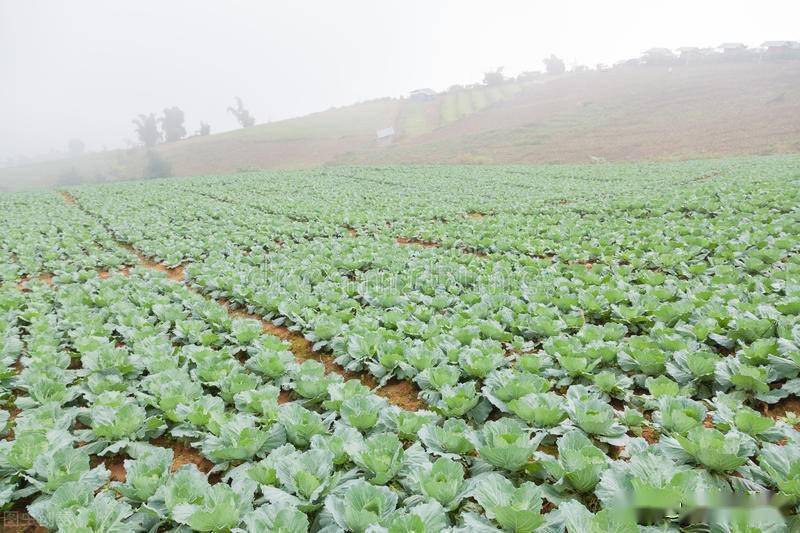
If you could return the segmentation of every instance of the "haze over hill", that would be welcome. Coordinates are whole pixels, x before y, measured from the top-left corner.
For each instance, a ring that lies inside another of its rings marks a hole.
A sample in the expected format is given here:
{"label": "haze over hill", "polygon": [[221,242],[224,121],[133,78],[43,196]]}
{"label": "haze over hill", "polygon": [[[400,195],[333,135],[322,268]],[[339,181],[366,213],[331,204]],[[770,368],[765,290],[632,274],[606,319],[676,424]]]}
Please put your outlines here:
{"label": "haze over hill", "polygon": [[[173,175],[215,174],[251,169],[293,168],[337,164],[586,162],[590,161],[683,159],[741,154],[800,152],[800,61],[726,62],[663,66],[621,66],[608,70],[534,76],[488,86],[480,85],[453,89],[426,99],[398,98],[380,99],[244,129],[158,145],[154,150],[171,165]],[[0,186],[12,189],[17,182],[33,186],[141,178],[146,164],[146,150],[140,148],[90,154],[73,159],[0,169]],[[386,130],[387,139],[376,139],[377,130]]]}

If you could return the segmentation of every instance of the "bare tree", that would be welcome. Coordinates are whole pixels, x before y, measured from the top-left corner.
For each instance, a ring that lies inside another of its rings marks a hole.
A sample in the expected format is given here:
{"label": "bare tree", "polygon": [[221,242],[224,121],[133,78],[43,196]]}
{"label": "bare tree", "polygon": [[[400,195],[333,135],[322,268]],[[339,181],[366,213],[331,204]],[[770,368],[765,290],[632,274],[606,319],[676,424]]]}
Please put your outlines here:
{"label": "bare tree", "polygon": [[161,139],[161,134],[158,129],[157,124],[157,120],[154,113],[150,113],[149,115],[140,114],[133,122],[136,127],[136,132],[140,142],[148,148],[151,148],[157,144]]}
{"label": "bare tree", "polygon": [[255,123],[255,119],[248,110],[244,108],[241,98],[237,96],[236,99],[237,104],[236,108],[228,107],[228,111],[232,113],[243,128],[252,127]]}
{"label": "bare tree", "polygon": [[545,65],[548,74],[563,74],[566,70],[565,64],[563,60],[551,53],[550,57],[544,59],[543,61]]}
{"label": "bare tree", "polygon": [[184,126],[184,112],[179,108],[175,106],[171,108],[165,108],[163,112],[163,117],[159,118],[163,134],[166,142],[173,142],[182,139],[186,134],[186,130]]}

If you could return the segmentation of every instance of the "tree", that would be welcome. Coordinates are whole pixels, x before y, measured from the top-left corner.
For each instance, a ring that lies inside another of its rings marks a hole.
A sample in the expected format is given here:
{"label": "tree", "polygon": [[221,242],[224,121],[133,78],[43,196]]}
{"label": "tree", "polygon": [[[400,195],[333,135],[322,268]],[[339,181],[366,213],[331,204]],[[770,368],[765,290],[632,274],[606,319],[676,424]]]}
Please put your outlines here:
{"label": "tree", "polygon": [[484,73],[483,83],[488,86],[489,85],[495,85],[502,84],[505,80],[503,73],[503,67],[499,67],[496,71]]}
{"label": "tree", "polygon": [[199,130],[197,131],[197,135],[204,136],[206,136],[210,134],[210,132],[211,128],[209,124],[201,121],[200,124]]}
{"label": "tree", "polygon": [[237,104],[236,108],[228,107],[228,111],[232,113],[243,128],[252,127],[255,123],[255,119],[248,110],[244,108],[243,103],[240,97],[236,97]]}
{"label": "tree", "polygon": [[79,156],[83,154],[85,150],[85,144],[80,139],[74,138],[68,141],[68,151],[71,156],[75,157]]}
{"label": "tree", "polygon": [[147,148],[151,148],[159,142],[161,138],[161,134],[158,129],[156,115],[152,113],[148,115],[140,114],[136,119],[132,120],[136,127],[136,133],[141,143]]}
{"label": "tree", "polygon": [[173,106],[174,107],[164,109],[163,113],[164,113],[163,117],[159,119],[163,133],[166,142],[173,142],[182,139],[186,134],[186,130],[184,126],[184,113],[180,108]]}
{"label": "tree", "polygon": [[172,173],[171,164],[155,150],[147,150],[147,159],[144,172],[144,178],[148,179],[155,178],[169,177]]}
{"label": "tree", "polygon": [[548,74],[563,74],[566,70],[565,64],[563,60],[553,54],[551,54],[549,58],[545,58],[543,61],[545,65]]}

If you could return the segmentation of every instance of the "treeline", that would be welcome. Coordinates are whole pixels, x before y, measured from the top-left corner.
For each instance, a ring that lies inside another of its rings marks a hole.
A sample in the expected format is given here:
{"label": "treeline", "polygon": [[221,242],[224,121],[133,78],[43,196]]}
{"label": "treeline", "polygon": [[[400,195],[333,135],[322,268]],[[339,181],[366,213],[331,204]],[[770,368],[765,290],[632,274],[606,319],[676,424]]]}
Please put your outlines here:
{"label": "treeline", "polygon": [[[140,143],[147,149],[146,160],[143,178],[154,178],[167,177],[172,175],[171,165],[162,155],[152,149],[158,144],[164,142],[168,143],[178,141],[186,137],[187,131],[184,124],[185,120],[184,112],[177,106],[164,109],[162,115],[157,117],[155,113],[141,114],[133,120],[136,134]],[[245,106],[241,98],[236,96],[236,106],[227,109],[237,120],[243,129],[255,125],[255,118]],[[199,129],[195,132],[195,136],[208,136],[212,129],[208,123],[201,121]]]}
{"label": "treeline", "polygon": [[[759,47],[751,47],[739,42],[723,43],[716,47],[703,47],[687,46],[674,49],[656,47],[643,52],[639,57],[617,61],[613,65],[601,64],[590,66],[578,64],[568,69],[563,59],[553,54],[543,59],[544,71],[524,71],[515,78],[504,76],[502,67],[484,74],[483,85],[497,85],[505,82],[530,80],[544,74],[553,75],[565,74],[567,71],[579,73],[593,70],[602,71],[618,68],[657,66],[673,66],[738,62],[800,61],[800,41],[767,41]],[[456,90],[479,87],[480,83],[468,85],[452,85],[449,90]]]}
{"label": "treeline", "polygon": [[[133,121],[136,134],[140,143],[147,148],[151,148],[162,142],[173,142],[186,138],[187,132],[184,124],[185,120],[184,112],[177,106],[165,108],[161,116],[157,117],[155,113],[140,114]],[[228,112],[232,113],[243,129],[255,125],[255,119],[248,109],[246,109],[241,98],[236,97],[236,107],[228,107]],[[210,134],[212,128],[208,123],[201,121],[199,129],[195,132],[194,136],[206,136]]]}

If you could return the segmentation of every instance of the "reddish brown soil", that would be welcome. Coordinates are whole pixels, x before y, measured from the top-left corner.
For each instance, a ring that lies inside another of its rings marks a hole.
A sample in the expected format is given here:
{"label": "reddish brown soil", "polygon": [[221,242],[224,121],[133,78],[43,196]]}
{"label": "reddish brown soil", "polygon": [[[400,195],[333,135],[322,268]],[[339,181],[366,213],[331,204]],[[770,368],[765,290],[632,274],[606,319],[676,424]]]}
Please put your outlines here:
{"label": "reddish brown soil", "polygon": [[53,286],[53,278],[52,274],[48,273],[43,273],[32,277],[30,276],[24,276],[18,281],[17,285],[17,289],[21,291],[27,291],[26,283],[32,280],[32,279],[36,279],[43,282],[49,286]]}
{"label": "reddish brown soil", "polygon": [[398,237],[396,240],[397,243],[403,245],[419,245],[425,248],[439,248],[440,244],[433,242],[425,241],[414,238]]}
{"label": "reddish brown soil", "polygon": [[546,514],[557,508],[557,506],[551,502],[546,500],[543,504],[542,507],[542,514]]}
{"label": "reddish brown soil", "polygon": [[124,482],[126,478],[126,472],[124,466],[125,455],[120,454],[104,457],[96,456],[92,456],[90,463],[92,469],[102,463],[106,466],[110,473],[110,481]]}
{"label": "reddish brown soil", "polygon": [[279,394],[278,401],[279,404],[283,404],[288,402],[291,401],[291,391],[285,390],[281,390]]}
{"label": "reddish brown soil", "polygon": [[[276,336],[289,342],[292,352],[299,361],[313,359],[323,363],[326,372],[339,374],[346,379],[356,379],[366,386],[375,389],[376,394],[384,397],[391,403],[408,409],[419,410],[424,404],[417,399],[417,390],[414,384],[401,382],[377,389],[378,382],[370,375],[359,373],[348,372],[336,364],[332,355],[313,350],[313,344],[298,333],[290,330],[284,326],[278,326],[258,316],[239,309],[234,309],[226,299],[218,299],[218,303],[226,308],[230,316],[257,320],[261,323],[263,331]],[[139,266],[162,272],[172,281],[184,283],[186,278],[183,266],[171,268],[156,262],[145,256],[138,250],[132,246],[118,241],[118,245],[136,256],[139,260]],[[68,193],[61,192],[66,202],[78,205],[76,199]],[[104,279],[110,276],[109,271],[100,271],[99,276]],[[438,246],[436,243],[415,243],[428,247]],[[125,276],[130,272],[128,268],[119,271]],[[189,449],[190,453],[197,454],[195,450]],[[287,401],[289,397],[283,396],[283,401]]]}
{"label": "reddish brown soil", "polygon": [[[8,431],[6,435],[3,439],[10,441],[14,440],[14,436],[13,423],[16,417],[22,410],[12,404],[12,406],[7,409],[9,412]],[[16,372],[19,373],[19,368]],[[16,365],[20,366],[18,362]]]}
{"label": "reddish brown soil", "polygon": [[644,427],[642,431],[642,437],[650,444],[656,444],[659,440],[659,434],[651,427]]}
{"label": "reddish brown soil", "polygon": [[593,267],[594,263],[589,260],[581,259],[577,259],[579,260],[572,261],[571,264],[579,265],[583,265],[587,270],[591,270]]}
{"label": "reddish brown soil", "polygon": [[553,457],[558,457],[558,450],[557,446],[553,444],[549,445],[544,444],[540,444],[537,450],[547,454]]}
{"label": "reddish brown soil", "polygon": [[123,267],[118,270],[111,270],[113,271],[106,270],[102,270],[98,271],[98,277],[101,279],[109,279],[112,275],[117,274],[124,276],[130,275],[130,267]]}
{"label": "reddish brown soil", "polygon": [[173,472],[182,466],[188,464],[193,464],[206,474],[213,466],[213,464],[199,453],[198,451],[186,446],[175,446],[173,449],[175,453],[174,459],[171,468]]}
{"label": "reddish brown soil", "polygon": [[225,300],[219,300],[220,304],[226,307],[230,315],[234,317],[251,319],[260,321],[264,332],[274,335],[289,342],[291,350],[299,362],[311,359],[319,361],[325,366],[326,372],[339,374],[346,379],[357,379],[370,388],[374,388],[378,385],[371,375],[348,372],[336,364],[332,355],[313,350],[313,344],[298,333],[290,330],[284,326],[279,326],[263,319],[257,315],[249,313],[239,309],[232,309],[229,302]]}
{"label": "reddish brown soil", "polygon": [[608,454],[611,459],[616,460],[620,458],[621,454],[625,451],[625,447],[624,446],[620,446],[610,445],[609,448],[609,452]]}
{"label": "reddish brown soil", "polygon": [[65,200],[67,204],[77,204],[77,202],[74,196],[69,193],[65,191],[62,191],[61,194]]}
{"label": "reddish brown soil", "polygon": [[21,506],[20,510],[12,510],[0,513],[0,530],[4,533],[45,533],[49,530],[39,525]]}
{"label": "reddish brown soil", "polygon": [[424,401],[418,398],[419,390],[412,382],[401,380],[392,380],[375,392],[384,397],[392,404],[409,411],[415,411],[424,409],[426,405]]}
{"label": "reddish brown soil", "polygon": [[208,473],[213,467],[213,463],[204,457],[199,451],[184,443],[165,437],[161,437],[152,441],[152,445],[173,449],[174,456],[170,471],[175,471],[185,464],[195,464],[201,472]]}
{"label": "reddish brown soil", "polygon": [[166,274],[167,278],[173,281],[177,281],[181,282],[185,279],[183,266],[179,266],[172,268],[166,266],[160,263],[154,261],[143,254],[132,246],[124,243],[119,243],[119,245],[138,257],[140,266],[161,272]]}
{"label": "reddish brown soil", "polygon": [[769,416],[776,420],[784,417],[790,412],[800,416],[800,399],[795,396],[790,396],[780,401],[776,404],[772,406],[765,404],[763,411],[765,416]]}
{"label": "reddish brown soil", "polygon": [[484,258],[488,257],[488,255],[485,251],[474,249],[475,250],[470,250],[460,249],[463,253],[467,253],[479,258]]}
{"label": "reddish brown soil", "polygon": [[321,362],[324,366],[327,373],[335,373],[340,375],[345,379],[357,379],[364,385],[375,390],[375,394],[384,397],[392,404],[408,410],[418,410],[424,408],[425,403],[417,398],[418,390],[411,382],[394,380],[383,387],[377,388],[378,384],[374,377],[365,373],[348,372],[334,362],[334,356],[313,349],[313,344],[298,333],[290,330],[284,326],[278,326],[255,315],[239,309],[232,309],[229,302],[224,300],[217,301],[226,308],[231,316],[239,318],[246,318],[260,321],[264,332],[274,335],[290,343],[290,348],[299,362],[311,359]]}

